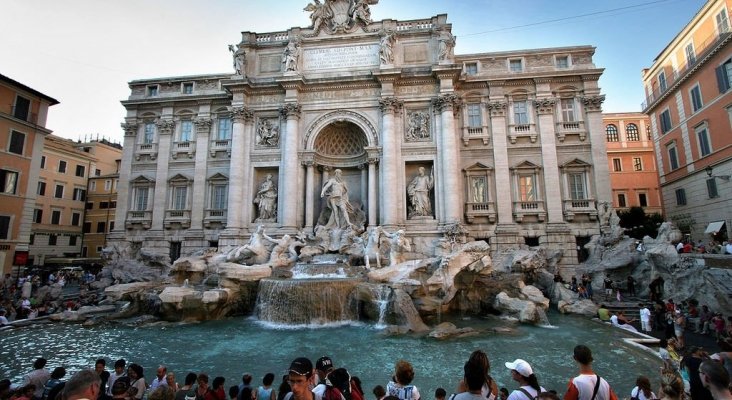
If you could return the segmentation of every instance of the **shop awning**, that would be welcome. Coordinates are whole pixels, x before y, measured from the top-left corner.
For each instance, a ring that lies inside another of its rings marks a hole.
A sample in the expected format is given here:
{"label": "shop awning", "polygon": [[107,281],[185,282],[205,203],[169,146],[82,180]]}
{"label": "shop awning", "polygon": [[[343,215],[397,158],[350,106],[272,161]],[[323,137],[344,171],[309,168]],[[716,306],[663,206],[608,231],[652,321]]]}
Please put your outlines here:
{"label": "shop awning", "polygon": [[705,234],[717,234],[722,228],[725,224],[725,221],[718,221],[714,222],[710,222],[705,231]]}

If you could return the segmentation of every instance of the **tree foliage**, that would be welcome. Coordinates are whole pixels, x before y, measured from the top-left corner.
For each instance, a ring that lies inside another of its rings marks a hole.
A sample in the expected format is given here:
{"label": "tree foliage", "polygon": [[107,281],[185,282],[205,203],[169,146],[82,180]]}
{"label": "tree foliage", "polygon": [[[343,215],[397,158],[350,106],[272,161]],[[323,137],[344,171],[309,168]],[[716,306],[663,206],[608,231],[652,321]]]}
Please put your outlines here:
{"label": "tree foliage", "polygon": [[617,214],[620,219],[620,226],[624,228],[627,235],[633,238],[641,240],[645,235],[655,238],[657,235],[658,227],[664,222],[663,218],[659,213],[655,213],[648,215],[642,207],[632,207],[625,211],[621,211]]}

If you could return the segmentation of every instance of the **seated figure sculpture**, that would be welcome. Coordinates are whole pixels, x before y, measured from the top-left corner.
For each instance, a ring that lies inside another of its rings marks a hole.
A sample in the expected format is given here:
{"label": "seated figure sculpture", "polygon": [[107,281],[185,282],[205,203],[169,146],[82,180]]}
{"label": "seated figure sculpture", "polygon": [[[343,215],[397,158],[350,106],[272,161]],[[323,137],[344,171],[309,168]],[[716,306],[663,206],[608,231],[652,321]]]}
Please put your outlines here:
{"label": "seated figure sculpture", "polygon": [[269,246],[264,243],[264,239],[272,241],[269,237],[264,234],[264,227],[259,224],[256,230],[250,238],[249,242],[245,245],[235,248],[228,253],[226,257],[227,261],[239,262],[246,265],[262,264],[268,261],[269,255]]}
{"label": "seated figure sculpture", "polygon": [[406,261],[405,253],[411,251],[411,246],[409,240],[405,236],[405,230],[399,230],[391,234],[383,230],[383,234],[390,239],[390,267]]}

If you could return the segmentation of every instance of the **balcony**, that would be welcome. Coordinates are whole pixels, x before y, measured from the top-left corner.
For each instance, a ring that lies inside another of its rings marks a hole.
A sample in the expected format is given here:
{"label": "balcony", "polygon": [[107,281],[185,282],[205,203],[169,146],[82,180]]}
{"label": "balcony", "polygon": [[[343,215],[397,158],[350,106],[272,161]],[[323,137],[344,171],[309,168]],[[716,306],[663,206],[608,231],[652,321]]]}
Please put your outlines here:
{"label": "balcony", "polygon": [[557,138],[560,142],[564,142],[567,135],[577,135],[580,141],[586,140],[587,132],[584,125],[584,121],[569,121],[567,122],[560,122],[556,123],[556,134]]}
{"label": "balcony", "polygon": [[231,156],[231,139],[216,139],[211,141],[209,149],[210,156],[214,158],[216,157],[217,153],[222,152],[226,152],[227,156]]}
{"label": "balcony", "polygon": [[465,146],[468,146],[470,139],[478,139],[482,140],[484,145],[488,145],[490,138],[487,126],[475,127],[467,126],[463,126],[463,137],[462,139]]}
{"label": "balcony", "polygon": [[190,159],[192,159],[195,153],[196,143],[192,141],[183,141],[181,142],[177,142],[173,143],[171,157],[176,160],[180,155],[186,155]]}
{"label": "balcony", "polygon": [[516,144],[517,139],[520,137],[528,137],[531,143],[535,143],[538,137],[535,127],[535,124],[509,124],[509,139],[512,144]]}
{"label": "balcony", "polygon": [[190,227],[191,214],[190,210],[166,210],[164,222],[164,226],[166,229],[177,228],[186,229]]}
{"label": "balcony", "polygon": [[[666,84],[664,88],[654,87],[652,93],[647,95],[646,99],[641,105],[642,112],[647,113],[649,108],[651,107],[677,84],[684,80],[697,66],[705,61],[707,56],[721,44],[729,39],[732,33],[728,32],[724,32],[719,35],[715,34],[709,37],[700,44],[697,45],[695,49],[696,54],[693,62],[689,62],[684,65],[678,70],[666,77]],[[654,81],[658,77],[653,77]]]}
{"label": "balcony", "polygon": [[473,202],[465,203],[465,208],[466,218],[468,223],[473,223],[474,219],[480,217],[487,218],[490,223],[495,223],[497,214],[495,208],[495,203],[493,202],[477,203]]}
{"label": "balcony", "polygon": [[223,209],[206,209],[205,212],[204,223],[204,227],[209,229],[214,228],[222,228],[226,226],[227,216],[227,210]]}
{"label": "balcony", "polygon": [[135,227],[137,225],[141,226],[144,229],[150,229],[152,220],[152,211],[128,211],[125,226],[128,229]]}
{"label": "balcony", "polygon": [[598,215],[595,199],[575,199],[573,200],[563,200],[564,217],[567,222],[573,222],[575,215],[587,215],[591,221],[595,221]]}
{"label": "balcony", "polygon": [[513,202],[513,212],[514,218],[516,222],[521,223],[527,217],[533,217],[539,222],[543,222],[546,218],[546,211],[544,201],[519,201],[517,202]]}
{"label": "balcony", "polygon": [[137,144],[137,149],[135,153],[135,157],[136,161],[140,161],[143,156],[148,156],[152,161],[156,160],[157,156],[157,143],[143,143],[141,144]]}

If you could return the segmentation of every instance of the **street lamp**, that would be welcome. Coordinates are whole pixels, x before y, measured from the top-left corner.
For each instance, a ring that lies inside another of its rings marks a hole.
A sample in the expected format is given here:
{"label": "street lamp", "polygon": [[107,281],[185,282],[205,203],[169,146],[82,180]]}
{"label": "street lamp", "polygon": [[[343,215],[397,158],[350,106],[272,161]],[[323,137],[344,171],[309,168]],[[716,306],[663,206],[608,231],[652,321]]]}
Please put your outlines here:
{"label": "street lamp", "polygon": [[713,169],[710,165],[705,168],[706,175],[710,178],[718,178],[726,182],[730,182],[730,175],[713,175]]}

